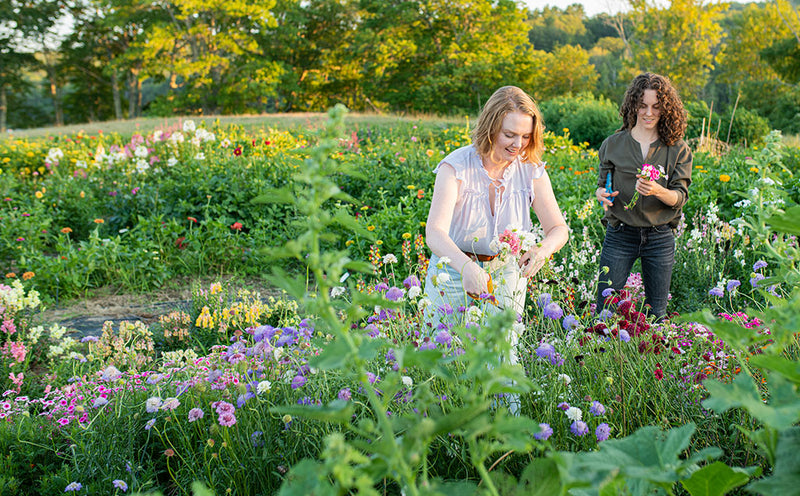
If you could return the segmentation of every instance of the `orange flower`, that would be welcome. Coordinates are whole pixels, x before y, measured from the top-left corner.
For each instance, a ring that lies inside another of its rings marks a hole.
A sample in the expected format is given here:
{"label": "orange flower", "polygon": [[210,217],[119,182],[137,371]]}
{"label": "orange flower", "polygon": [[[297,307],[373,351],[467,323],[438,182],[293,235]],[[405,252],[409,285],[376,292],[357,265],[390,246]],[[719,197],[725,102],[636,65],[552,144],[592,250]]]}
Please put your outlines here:
{"label": "orange flower", "polygon": [[169,448],[164,451],[164,455],[169,458],[170,457],[174,456],[175,454],[174,450],[170,448]]}
{"label": "orange flower", "polygon": [[231,229],[239,231],[243,228],[243,225],[239,222],[235,222],[230,226],[231,228]]}
{"label": "orange flower", "polygon": [[186,218],[188,219],[186,220],[192,221],[190,222],[196,223],[198,222],[196,218],[191,216],[190,216]]}
{"label": "orange flower", "polygon": [[5,277],[11,279],[11,278],[15,278],[17,277],[15,273],[14,272],[10,272],[5,274]]}
{"label": "orange flower", "polygon": [[22,277],[24,280],[28,280],[34,277],[35,275],[35,273],[31,271],[26,271],[28,272],[23,273]]}
{"label": "orange flower", "polygon": [[428,157],[432,157],[434,155],[434,151],[430,149],[428,149],[427,151],[426,149],[426,154]]}
{"label": "orange flower", "polygon": [[722,182],[729,182],[731,179],[732,178],[728,175],[726,174],[722,174],[719,176],[719,180]]}
{"label": "orange flower", "polygon": [[74,231],[72,229],[68,227],[65,227],[61,229],[61,232],[65,234],[68,234]]}
{"label": "orange flower", "polygon": [[101,218],[96,218],[98,219],[94,219],[94,223],[99,224],[103,224],[104,222],[105,221]]}
{"label": "orange flower", "polygon": [[425,193],[423,189],[419,189],[417,192],[417,197],[418,199],[422,199],[424,197],[424,193]]}

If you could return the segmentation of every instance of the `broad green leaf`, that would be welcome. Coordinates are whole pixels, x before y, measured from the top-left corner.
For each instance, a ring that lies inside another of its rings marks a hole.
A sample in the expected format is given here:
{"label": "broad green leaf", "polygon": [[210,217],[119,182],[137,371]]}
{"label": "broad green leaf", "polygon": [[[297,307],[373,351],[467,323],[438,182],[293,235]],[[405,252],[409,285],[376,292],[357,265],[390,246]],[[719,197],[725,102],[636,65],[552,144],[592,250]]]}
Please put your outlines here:
{"label": "broad green leaf", "polygon": [[768,218],[767,222],[771,227],[780,232],[797,235],[800,235],[800,204],[787,209],[783,214],[776,214]]}
{"label": "broad green leaf", "polygon": [[307,419],[312,419],[326,422],[343,423],[351,420],[354,408],[352,403],[342,400],[336,399],[326,405],[320,406],[296,405],[283,405],[270,408],[271,412],[275,413],[292,415]]}
{"label": "broad green leaf", "polygon": [[709,398],[702,403],[705,407],[721,413],[732,408],[741,407],[746,409],[749,413],[768,426],[780,430],[789,428],[800,419],[800,398],[794,389],[792,384],[779,375],[773,375],[769,377],[768,385],[770,390],[769,404],[765,404],[753,380],[745,374],[739,374],[731,384],[724,384],[715,380],[706,380],[704,384],[709,393]]}
{"label": "broad green leaf", "polygon": [[536,458],[526,467],[519,481],[520,494],[525,494],[531,496],[559,496],[565,494],[565,488],[561,481],[557,464],[553,459],[547,458]]}
{"label": "broad green leaf", "polygon": [[724,496],[731,490],[744,484],[749,481],[750,476],[745,469],[737,468],[732,468],[722,462],[718,461],[705,466],[694,472],[690,478],[681,482],[685,489],[689,492],[691,496]]}
{"label": "broad green leaf", "polygon": [[300,300],[306,295],[306,286],[305,281],[288,275],[284,270],[278,267],[273,267],[273,273],[265,277],[275,286],[286,291],[289,296],[295,299]]}
{"label": "broad green leaf", "polygon": [[463,408],[452,411],[442,416],[432,419],[435,421],[434,434],[439,435],[446,435],[450,433],[454,433],[468,427],[470,423],[481,417],[485,417],[484,422],[489,423],[488,412],[490,403],[487,399],[483,404],[473,405],[469,405]]}
{"label": "broad green leaf", "polygon": [[377,356],[378,352],[385,344],[382,340],[376,339],[365,339],[360,345],[357,353],[359,358],[366,361],[369,361],[373,359]]}
{"label": "broad green leaf", "polygon": [[257,204],[269,204],[273,203],[284,204],[293,204],[296,198],[293,191],[286,188],[274,188],[266,191],[251,200],[252,203]]}
{"label": "broad green leaf", "polygon": [[323,370],[342,369],[351,359],[351,351],[346,342],[342,339],[336,339],[326,345],[318,356],[312,358],[308,361],[310,366]]}
{"label": "broad green leaf", "polygon": [[331,484],[322,481],[325,477],[325,471],[323,466],[317,462],[307,458],[302,460],[291,468],[278,493],[279,496],[306,496],[310,495],[321,496],[335,496],[339,494]]}
{"label": "broad green leaf", "polygon": [[358,272],[365,273],[369,273],[373,270],[371,264],[367,262],[359,261],[351,261],[344,265],[344,268]]}
{"label": "broad green leaf", "polygon": [[774,372],[781,375],[788,380],[796,384],[800,384],[800,363],[796,360],[790,360],[784,357],[761,355],[755,355],[750,358],[750,364],[760,368]]}
{"label": "broad green leaf", "polygon": [[747,490],[765,496],[784,496],[792,494],[797,494],[800,489],[800,427],[793,427],[781,433],[778,442],[775,465],[771,476],[764,479],[753,482],[746,487]]}

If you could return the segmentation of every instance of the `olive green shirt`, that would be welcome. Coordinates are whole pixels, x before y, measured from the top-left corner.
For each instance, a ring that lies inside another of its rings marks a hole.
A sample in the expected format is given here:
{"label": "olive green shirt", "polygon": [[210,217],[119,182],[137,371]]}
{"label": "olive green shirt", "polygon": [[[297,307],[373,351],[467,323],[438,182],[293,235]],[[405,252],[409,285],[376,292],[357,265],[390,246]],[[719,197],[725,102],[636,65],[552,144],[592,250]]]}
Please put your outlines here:
{"label": "olive green shirt", "polygon": [[[641,145],[633,138],[627,129],[616,133],[605,140],[599,150],[599,172],[598,187],[606,187],[606,174],[612,173],[612,182],[611,191],[620,191],[610,208],[606,211],[602,223],[616,226],[621,223],[634,227],[649,227],[670,224],[674,229],[679,223],[683,206],[688,198],[688,188],[691,182],[692,162],[692,153],[685,141],[679,140],[674,146],[668,146],[657,140],[651,144],[646,159],[642,160]],[[666,188],[678,192],[679,200],[675,206],[666,205],[654,196],[644,196],[640,195],[634,206],[627,210],[623,207],[630,203],[635,190],[636,177],[644,163],[664,168],[657,182]]]}

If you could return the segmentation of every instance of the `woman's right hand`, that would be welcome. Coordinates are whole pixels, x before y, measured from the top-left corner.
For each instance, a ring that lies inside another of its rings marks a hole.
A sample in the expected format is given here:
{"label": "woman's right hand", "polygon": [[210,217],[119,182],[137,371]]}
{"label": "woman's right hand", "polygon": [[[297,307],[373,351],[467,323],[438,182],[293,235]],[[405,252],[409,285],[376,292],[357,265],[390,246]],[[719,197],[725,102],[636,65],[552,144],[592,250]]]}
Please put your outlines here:
{"label": "woman's right hand", "polygon": [[463,267],[462,282],[465,292],[470,295],[478,296],[485,293],[488,293],[489,274],[474,261],[471,261]]}
{"label": "woman's right hand", "polygon": [[605,187],[598,187],[595,193],[597,199],[603,207],[604,211],[613,205],[612,201],[609,199],[615,197],[619,194],[619,190],[609,193]]}

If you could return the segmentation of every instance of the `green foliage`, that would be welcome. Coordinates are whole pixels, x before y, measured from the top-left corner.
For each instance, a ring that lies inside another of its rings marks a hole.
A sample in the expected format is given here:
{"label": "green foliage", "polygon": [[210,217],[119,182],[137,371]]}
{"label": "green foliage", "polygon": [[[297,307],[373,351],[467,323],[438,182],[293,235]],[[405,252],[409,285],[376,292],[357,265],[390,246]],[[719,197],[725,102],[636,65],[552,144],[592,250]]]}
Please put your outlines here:
{"label": "green foliage", "polygon": [[751,110],[744,108],[737,108],[734,114],[729,113],[723,116],[723,122],[727,123],[730,130],[730,134],[729,139],[726,134],[726,141],[731,144],[742,144],[746,146],[748,144],[757,145],[763,145],[765,136],[771,131],[768,121],[757,113]]}
{"label": "green foliage", "polygon": [[601,97],[597,98],[587,93],[581,93],[575,96],[566,96],[558,97],[543,103],[541,107],[545,123],[549,129],[557,132],[567,128],[572,138],[579,143],[586,142],[595,149],[599,147],[603,140],[614,132],[620,125],[617,106],[608,100]]}

